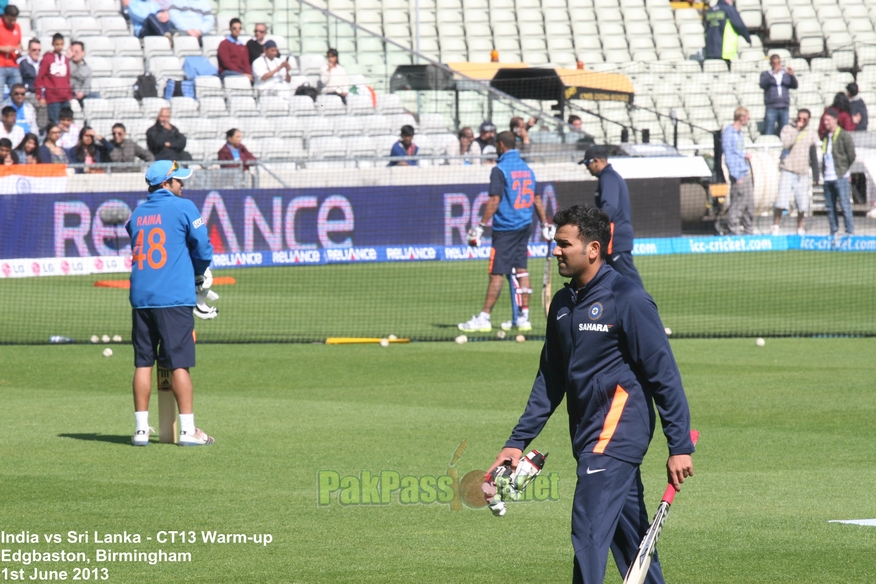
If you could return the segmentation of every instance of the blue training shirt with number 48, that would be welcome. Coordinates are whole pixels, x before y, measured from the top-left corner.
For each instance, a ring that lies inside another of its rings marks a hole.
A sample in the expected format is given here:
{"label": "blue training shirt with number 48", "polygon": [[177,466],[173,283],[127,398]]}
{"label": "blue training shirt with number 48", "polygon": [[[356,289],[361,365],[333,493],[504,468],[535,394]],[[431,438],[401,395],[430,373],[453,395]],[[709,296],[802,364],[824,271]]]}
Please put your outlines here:
{"label": "blue training shirt with number 48", "polygon": [[490,196],[502,196],[493,220],[493,231],[516,231],[531,226],[536,184],[535,174],[532,170],[521,158],[518,150],[508,150],[499,157],[497,164],[491,172],[489,192]]}
{"label": "blue training shirt with number 48", "polygon": [[179,306],[196,306],[195,276],[203,274],[212,261],[213,250],[207,234],[207,229],[196,206],[189,200],[178,197],[166,189],[161,189],[149,194],[147,199],[134,210],[125,228],[131,237],[132,259],[130,302],[133,308],[159,308]]}

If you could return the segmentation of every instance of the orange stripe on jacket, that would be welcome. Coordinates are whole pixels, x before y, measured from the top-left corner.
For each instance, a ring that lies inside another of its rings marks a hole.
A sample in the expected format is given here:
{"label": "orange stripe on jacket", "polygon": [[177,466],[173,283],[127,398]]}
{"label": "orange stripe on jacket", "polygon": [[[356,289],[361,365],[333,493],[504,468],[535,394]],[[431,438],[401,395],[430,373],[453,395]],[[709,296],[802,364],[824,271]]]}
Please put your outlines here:
{"label": "orange stripe on jacket", "polygon": [[610,239],[607,250],[607,254],[610,255],[612,254],[613,242],[613,238],[615,225],[612,221],[610,224],[610,235],[611,233]]}
{"label": "orange stripe on jacket", "polygon": [[488,271],[489,274],[492,274],[493,265],[494,265],[495,252],[495,248],[491,248],[490,254],[490,258],[489,262]]}
{"label": "orange stripe on jacket", "polygon": [[623,411],[629,394],[618,385],[615,392],[608,415],[605,420],[603,428],[598,441],[592,452],[602,454],[605,450],[613,435],[616,430],[619,420]]}

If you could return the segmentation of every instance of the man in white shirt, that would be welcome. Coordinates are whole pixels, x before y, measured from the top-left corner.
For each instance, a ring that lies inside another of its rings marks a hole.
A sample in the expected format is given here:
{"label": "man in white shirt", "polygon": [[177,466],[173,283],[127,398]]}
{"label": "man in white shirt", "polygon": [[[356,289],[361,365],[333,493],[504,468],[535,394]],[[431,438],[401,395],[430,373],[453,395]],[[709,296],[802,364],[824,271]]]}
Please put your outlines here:
{"label": "man in white shirt", "polygon": [[327,52],[327,64],[322,66],[320,74],[320,80],[319,85],[321,94],[335,94],[345,98],[348,92],[348,87],[349,79],[345,68],[338,63],[338,51],[331,47]]}
{"label": "man in white shirt", "polygon": [[255,88],[263,95],[279,95],[288,99],[291,93],[289,82],[291,77],[291,67],[287,60],[281,58],[275,41],[269,40],[263,45],[264,53],[252,62],[252,70]]}
{"label": "man in white shirt", "polygon": [[36,113],[34,106],[26,101],[26,88],[24,84],[14,84],[10,90],[9,97],[3,102],[3,106],[10,106],[16,111],[16,124],[21,127],[25,134],[31,132],[35,134],[39,134],[39,128],[37,124]]}
{"label": "man in white shirt", "polygon": [[0,139],[5,138],[9,139],[12,145],[13,150],[17,148],[23,140],[25,135],[23,128],[16,124],[17,118],[15,107],[5,106],[0,113],[2,124],[0,124]]}

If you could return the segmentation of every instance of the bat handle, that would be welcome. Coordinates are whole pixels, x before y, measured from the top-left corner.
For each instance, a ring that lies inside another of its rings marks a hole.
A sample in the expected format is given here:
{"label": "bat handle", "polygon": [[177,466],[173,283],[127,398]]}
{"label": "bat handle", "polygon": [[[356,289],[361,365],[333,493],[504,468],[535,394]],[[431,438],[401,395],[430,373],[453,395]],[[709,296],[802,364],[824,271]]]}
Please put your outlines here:
{"label": "bat handle", "polygon": [[669,484],[666,489],[662,498],[662,502],[664,502],[670,505],[673,503],[674,497],[677,492],[676,488],[671,484]]}

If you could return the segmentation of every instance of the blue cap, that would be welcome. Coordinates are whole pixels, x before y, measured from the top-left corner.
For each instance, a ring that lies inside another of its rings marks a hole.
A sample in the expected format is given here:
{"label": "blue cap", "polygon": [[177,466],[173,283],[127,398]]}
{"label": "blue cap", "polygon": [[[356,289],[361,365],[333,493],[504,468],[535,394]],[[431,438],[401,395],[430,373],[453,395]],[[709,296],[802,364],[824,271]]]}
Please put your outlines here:
{"label": "blue cap", "polygon": [[145,177],[146,182],[151,186],[156,186],[161,184],[171,178],[175,178],[182,180],[189,178],[192,174],[192,170],[180,167],[177,161],[162,160],[154,163],[148,168]]}

